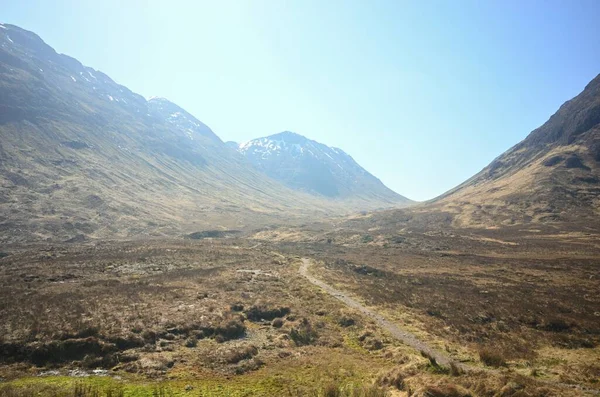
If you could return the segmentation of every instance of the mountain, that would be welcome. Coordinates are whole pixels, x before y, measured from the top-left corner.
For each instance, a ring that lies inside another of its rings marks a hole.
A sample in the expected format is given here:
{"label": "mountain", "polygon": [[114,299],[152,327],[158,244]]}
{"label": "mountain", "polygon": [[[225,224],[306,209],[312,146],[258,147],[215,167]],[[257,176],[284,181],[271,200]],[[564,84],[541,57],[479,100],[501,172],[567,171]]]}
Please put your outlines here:
{"label": "mountain", "polygon": [[532,132],[522,141],[498,157],[493,162],[471,178],[433,201],[432,205],[455,215],[456,223],[467,226],[508,225],[532,222],[556,222],[561,221],[598,223],[600,212],[600,75],[591,81],[579,95],[563,104],[557,112],[544,124]]}
{"label": "mountain", "polygon": [[83,65],[71,57],[57,53],[36,34],[8,24],[0,24],[0,242],[83,239],[90,237],[111,238],[142,235],[169,235],[208,229],[242,229],[246,227],[328,214],[341,214],[360,208],[320,199],[289,189],[253,168],[244,158],[225,144],[204,124],[175,104],[163,98],[146,99],[114,81],[104,73]]}
{"label": "mountain", "polygon": [[411,203],[408,199],[394,192],[388,188],[378,179],[372,175],[355,162],[353,158],[340,149],[327,146],[298,134],[286,131],[271,136],[255,139],[238,145],[237,150],[259,170],[293,189],[309,193],[317,196],[341,200],[351,200],[369,202],[379,202],[381,207]]}

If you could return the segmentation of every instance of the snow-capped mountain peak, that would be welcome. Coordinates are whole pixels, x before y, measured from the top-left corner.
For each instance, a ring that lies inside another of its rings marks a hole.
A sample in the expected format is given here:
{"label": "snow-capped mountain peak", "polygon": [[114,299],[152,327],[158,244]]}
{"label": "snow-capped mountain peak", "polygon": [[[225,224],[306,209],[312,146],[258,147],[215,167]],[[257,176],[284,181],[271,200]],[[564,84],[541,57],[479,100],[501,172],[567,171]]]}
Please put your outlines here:
{"label": "snow-capped mountain peak", "polygon": [[285,131],[270,136],[254,139],[238,145],[237,150],[249,160],[255,167],[292,188],[319,195],[335,198],[351,198],[358,196],[371,199],[375,198],[391,202],[397,202],[408,201],[403,197],[398,195],[386,187],[376,178],[355,162],[353,158],[340,149],[328,146],[290,131]]}

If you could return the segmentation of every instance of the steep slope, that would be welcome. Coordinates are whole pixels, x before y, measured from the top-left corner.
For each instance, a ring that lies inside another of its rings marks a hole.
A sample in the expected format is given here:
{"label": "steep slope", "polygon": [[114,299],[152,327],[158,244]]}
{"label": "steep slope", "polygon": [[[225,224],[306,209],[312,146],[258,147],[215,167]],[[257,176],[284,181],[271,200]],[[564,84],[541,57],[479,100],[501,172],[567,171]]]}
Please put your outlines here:
{"label": "steep slope", "polygon": [[73,238],[171,234],[205,229],[240,228],[272,222],[283,216],[290,220],[299,216],[344,213],[348,208],[293,191],[255,170],[237,153],[228,147],[205,125],[181,108],[165,99],[155,98],[148,101],[113,81],[106,75],[62,54],[58,54],[35,34],[5,23],[0,30],[0,242],[21,241],[36,239],[68,239]]}
{"label": "steep slope", "polygon": [[456,214],[456,222],[464,226],[477,225],[481,226],[532,222],[572,221],[598,222],[600,214],[600,74],[586,86],[582,93],[567,102],[543,125],[529,134],[524,140],[497,158],[480,172],[462,184],[434,200],[432,205]]}
{"label": "steep slope", "polygon": [[409,200],[386,187],[381,181],[369,173],[355,162],[353,158],[340,149],[332,148],[295,133],[288,131],[262,138],[255,139],[239,145],[238,150],[258,169],[291,188],[323,197],[341,200],[363,201],[369,204],[371,208],[403,204],[409,204]]}

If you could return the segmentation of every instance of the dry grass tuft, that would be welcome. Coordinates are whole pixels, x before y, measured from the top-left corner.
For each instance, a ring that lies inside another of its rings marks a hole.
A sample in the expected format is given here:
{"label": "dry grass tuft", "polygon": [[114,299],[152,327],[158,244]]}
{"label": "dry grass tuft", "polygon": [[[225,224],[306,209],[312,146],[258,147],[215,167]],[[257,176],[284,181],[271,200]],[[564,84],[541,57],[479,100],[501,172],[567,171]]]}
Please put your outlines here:
{"label": "dry grass tuft", "polygon": [[479,351],[479,357],[481,362],[488,366],[495,367],[500,367],[506,365],[506,361],[504,356],[501,351],[497,348],[489,347],[482,347]]}

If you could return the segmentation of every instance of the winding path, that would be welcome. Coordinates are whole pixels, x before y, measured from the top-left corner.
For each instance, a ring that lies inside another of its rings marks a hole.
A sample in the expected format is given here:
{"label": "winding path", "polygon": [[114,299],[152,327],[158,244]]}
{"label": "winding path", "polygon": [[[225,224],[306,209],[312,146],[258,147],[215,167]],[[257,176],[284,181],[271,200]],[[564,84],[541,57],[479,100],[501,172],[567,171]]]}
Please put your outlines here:
{"label": "winding path", "polygon": [[400,328],[376,312],[368,308],[354,299],[348,296],[343,292],[310,275],[308,269],[311,263],[310,259],[306,258],[302,258],[302,263],[299,269],[299,273],[313,284],[319,287],[348,306],[357,310],[363,314],[373,319],[378,325],[389,333],[395,338],[407,345],[419,351],[424,352],[435,359],[438,364],[448,366],[452,363],[463,370],[467,370],[467,366],[461,363],[457,363],[446,355],[432,348],[424,342],[420,340],[413,334]]}
{"label": "winding path", "polygon": [[[343,292],[316,278],[310,275],[308,271],[311,264],[311,260],[307,258],[302,258],[302,263],[299,269],[300,274],[313,284],[319,287],[348,306],[359,311],[364,315],[373,319],[379,326],[401,342],[419,351],[424,352],[435,359],[438,364],[445,366],[453,364],[465,372],[480,371],[484,371],[488,373],[500,373],[500,371],[495,369],[474,367],[463,363],[457,362],[441,352],[432,348],[426,343],[418,339],[416,335],[400,328],[376,312],[368,308],[356,300],[348,296]],[[538,379],[537,381],[543,384],[557,387],[585,392],[595,395],[600,395],[600,390],[590,388],[582,385],[570,384]]]}

